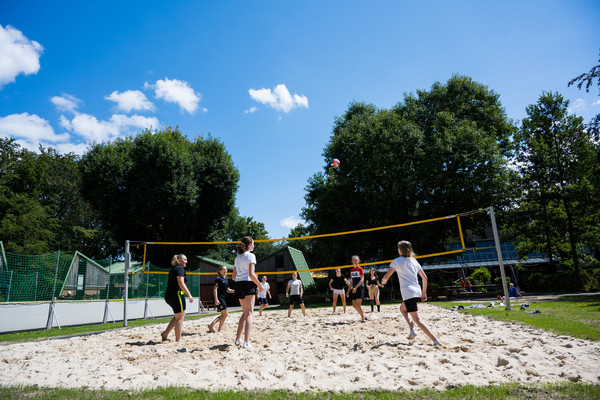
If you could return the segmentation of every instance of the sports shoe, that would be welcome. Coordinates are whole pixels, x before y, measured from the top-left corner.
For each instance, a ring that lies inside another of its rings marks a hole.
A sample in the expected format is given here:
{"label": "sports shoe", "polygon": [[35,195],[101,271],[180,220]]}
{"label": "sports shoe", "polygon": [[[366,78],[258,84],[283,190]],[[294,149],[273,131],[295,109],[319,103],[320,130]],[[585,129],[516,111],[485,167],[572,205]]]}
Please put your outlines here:
{"label": "sports shoe", "polygon": [[250,349],[252,349],[252,347],[250,343],[248,342],[244,342],[243,344],[243,348]]}
{"label": "sports shoe", "polygon": [[238,338],[235,342],[235,345],[238,346],[241,344],[241,340],[239,339]]}
{"label": "sports shoe", "polygon": [[407,337],[409,340],[412,339],[417,336],[416,332],[413,330],[412,329],[409,333],[408,337]]}
{"label": "sports shoe", "polygon": [[435,339],[433,343],[433,346],[441,346],[442,343],[437,339]]}

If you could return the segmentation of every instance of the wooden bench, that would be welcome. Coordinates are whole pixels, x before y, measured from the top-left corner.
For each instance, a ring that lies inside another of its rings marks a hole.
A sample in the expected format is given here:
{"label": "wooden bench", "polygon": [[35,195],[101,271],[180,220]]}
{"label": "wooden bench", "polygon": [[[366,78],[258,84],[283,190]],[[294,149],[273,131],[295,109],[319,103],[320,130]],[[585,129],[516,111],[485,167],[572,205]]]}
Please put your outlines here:
{"label": "wooden bench", "polygon": [[444,297],[448,300],[452,295],[452,290],[444,287],[438,287],[436,288],[429,288],[427,289],[427,293],[428,297],[434,300],[439,299],[439,297]]}

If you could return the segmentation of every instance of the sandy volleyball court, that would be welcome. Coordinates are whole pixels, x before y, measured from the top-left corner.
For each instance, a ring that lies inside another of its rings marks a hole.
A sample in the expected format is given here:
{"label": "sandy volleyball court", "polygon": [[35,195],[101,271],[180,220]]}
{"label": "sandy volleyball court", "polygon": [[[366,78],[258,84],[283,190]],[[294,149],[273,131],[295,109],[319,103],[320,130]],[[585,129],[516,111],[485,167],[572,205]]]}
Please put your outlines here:
{"label": "sandy volleyball court", "polygon": [[420,332],[415,340],[410,341],[406,338],[408,330],[396,306],[383,306],[380,313],[367,313],[368,322],[361,323],[356,312],[349,307],[347,314],[331,315],[331,309],[307,309],[308,317],[304,318],[299,310],[294,310],[291,318],[287,318],[286,310],[265,312],[261,318],[255,313],[252,350],[242,349],[233,345],[239,314],[230,315],[222,332],[209,334],[206,327],[210,317],[185,322],[183,342],[160,342],[160,333],[165,324],[145,327],[127,328],[95,335],[0,346],[0,385],[25,384],[29,385],[121,389],[137,389],[172,385],[213,390],[231,388],[243,390],[260,389],[283,389],[297,391],[352,391],[364,389],[381,389],[392,390],[431,387],[442,389],[451,386],[468,384],[483,385],[511,382],[536,383],[575,380],[596,384],[600,383],[600,344],[547,333],[543,331],[489,320],[483,317],[470,316],[420,303],[420,314],[444,343],[441,348],[433,347],[430,340]]}

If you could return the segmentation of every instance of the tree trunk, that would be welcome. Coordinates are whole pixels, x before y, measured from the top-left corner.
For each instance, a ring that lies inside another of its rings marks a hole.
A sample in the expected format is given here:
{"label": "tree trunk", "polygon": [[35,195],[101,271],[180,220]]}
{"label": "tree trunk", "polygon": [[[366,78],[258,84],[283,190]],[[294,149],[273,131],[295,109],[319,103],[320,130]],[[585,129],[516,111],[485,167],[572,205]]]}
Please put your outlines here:
{"label": "tree trunk", "polygon": [[563,199],[563,204],[565,209],[565,213],[567,217],[569,238],[570,245],[571,251],[571,256],[573,260],[573,264],[575,277],[575,282],[577,290],[581,290],[581,280],[579,266],[579,262],[576,245],[576,240],[574,231],[572,214],[569,205],[567,201]]}

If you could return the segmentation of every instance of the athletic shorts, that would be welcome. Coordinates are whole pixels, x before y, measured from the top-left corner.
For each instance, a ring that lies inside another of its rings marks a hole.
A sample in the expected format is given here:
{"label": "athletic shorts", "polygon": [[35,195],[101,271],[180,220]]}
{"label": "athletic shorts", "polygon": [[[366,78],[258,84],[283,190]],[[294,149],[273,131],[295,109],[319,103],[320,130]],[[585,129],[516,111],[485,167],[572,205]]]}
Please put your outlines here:
{"label": "athletic shorts", "polygon": [[225,296],[217,296],[217,298],[220,304],[216,307],[217,311],[222,311],[227,309],[226,299]]}
{"label": "athletic shorts", "polygon": [[257,288],[255,283],[251,281],[236,281],[235,284],[235,293],[238,299],[242,299],[246,297],[248,295],[256,295],[256,292]]}
{"label": "athletic shorts", "polygon": [[185,294],[186,293],[180,290],[174,295],[169,296],[165,296],[165,301],[166,301],[168,305],[170,305],[173,310],[175,314],[185,311],[186,307]]}
{"label": "athletic shorts", "polygon": [[293,305],[299,305],[304,303],[303,300],[303,298],[299,295],[290,295],[290,304]]}
{"label": "athletic shorts", "polygon": [[417,302],[420,298],[417,297],[409,299],[403,301],[408,312],[416,312],[418,311]]}
{"label": "athletic shorts", "polygon": [[368,291],[370,299],[371,297],[375,298],[378,296],[379,292],[379,287],[376,285],[370,285]]}
{"label": "athletic shorts", "polygon": [[261,305],[268,305],[268,303],[267,298],[263,298],[259,297],[258,300],[258,304]]}
{"label": "athletic shorts", "polygon": [[343,295],[341,296],[345,295],[345,290],[343,289],[333,289],[333,294],[334,294]]}
{"label": "athletic shorts", "polygon": [[352,300],[356,300],[360,299],[362,300],[364,296],[364,288],[365,287],[361,286],[356,289],[356,293],[352,290],[350,290],[350,296]]}

